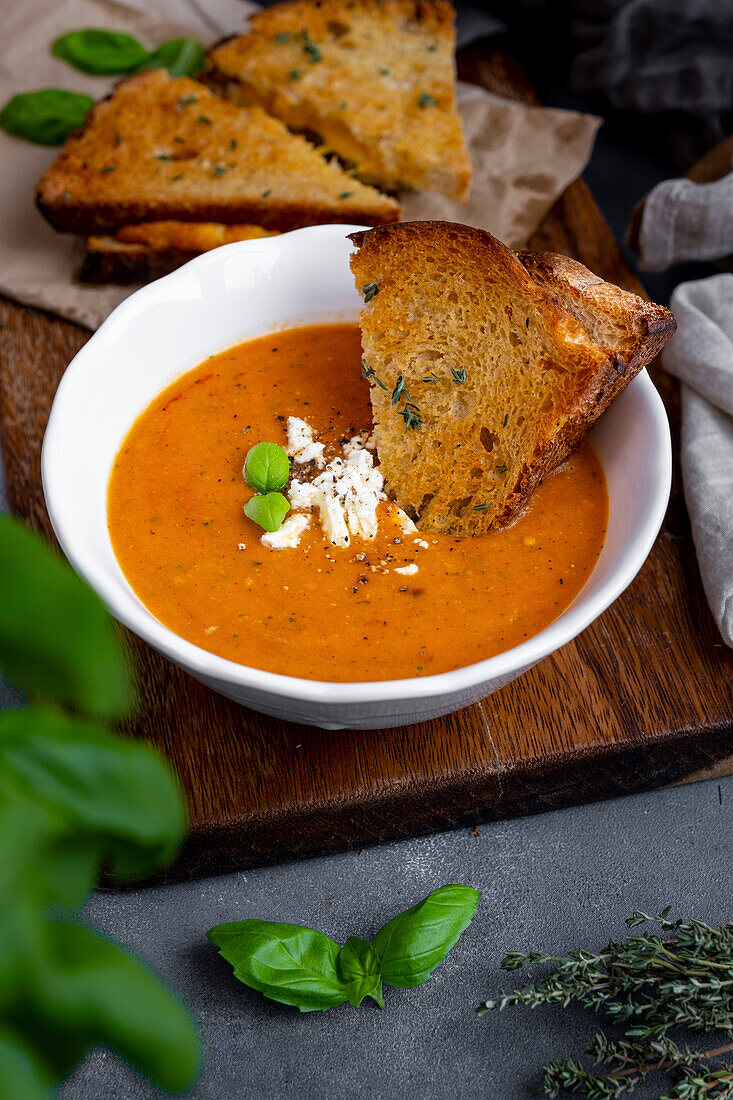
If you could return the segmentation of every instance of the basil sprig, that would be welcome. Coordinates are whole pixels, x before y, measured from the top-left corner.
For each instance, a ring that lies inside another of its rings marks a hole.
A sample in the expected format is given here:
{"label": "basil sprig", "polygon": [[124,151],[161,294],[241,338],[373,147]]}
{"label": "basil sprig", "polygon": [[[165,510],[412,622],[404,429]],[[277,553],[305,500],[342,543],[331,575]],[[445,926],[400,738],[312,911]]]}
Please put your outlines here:
{"label": "basil sprig", "polygon": [[383,1008],[382,982],[400,988],[412,988],[427,981],[433,971],[444,959],[474,916],[481,894],[473,888],[460,885],[446,885],[433,891],[419,903],[391,920],[377,933],[373,944],[359,937],[350,937],[341,948],[325,934],[304,926],[251,919],[219,925],[209,931],[206,936],[232,966],[237,979],[270,999],[299,1008],[301,1012],[327,1009],[349,1001],[355,1008],[368,996]]}
{"label": "basil sprig", "polygon": [[275,491],[284,487],[289,478],[290,470],[287,453],[280,445],[267,441],[256,444],[248,451],[243,471],[246,482],[255,490],[256,495],[246,502],[243,508],[245,515],[268,532],[278,531],[291,507],[288,500],[282,493]]}
{"label": "basil sprig", "polygon": [[0,111],[0,127],[7,132],[37,144],[53,146],[62,144],[72,132],[82,126],[94,102],[92,98],[86,95],[61,89],[47,88],[13,96]]}
{"label": "basil sprig", "polygon": [[[171,77],[193,76],[203,68],[205,63],[205,50],[201,43],[190,37],[169,40],[150,53],[136,38],[123,33],[94,28],[69,31],[55,40],[52,45],[53,55],[90,75],[121,75],[150,68],[166,68]],[[16,95],[7,102],[0,112],[0,129],[37,144],[53,146],[63,144],[72,132],[82,126],[95,100],[86,95],[62,89],[48,88]]]}
{"label": "basil sprig", "polygon": [[25,691],[29,706],[0,712],[0,1095],[8,1100],[50,1100],[57,1082],[68,1075],[89,1049],[102,1044],[116,1051],[166,1091],[180,1091],[193,1085],[200,1068],[200,1043],[195,1025],[180,1001],[141,960],[85,923],[80,913],[103,865],[122,881],[158,871],[173,858],[185,830],[185,807],[177,779],[163,759],[143,742],[107,731],[99,719],[128,715],[134,703],[130,671],[119,647],[119,637],[97,596],[39,538],[8,517],[0,516],[0,674]]}
{"label": "basil sprig", "polygon": [[173,39],[163,43],[153,51],[149,51],[136,39],[128,34],[95,28],[86,28],[69,32],[56,39],[51,46],[53,54],[81,71],[93,75],[120,75],[149,68],[166,68],[172,77],[195,75],[204,66],[205,50],[201,43],[191,37]]}

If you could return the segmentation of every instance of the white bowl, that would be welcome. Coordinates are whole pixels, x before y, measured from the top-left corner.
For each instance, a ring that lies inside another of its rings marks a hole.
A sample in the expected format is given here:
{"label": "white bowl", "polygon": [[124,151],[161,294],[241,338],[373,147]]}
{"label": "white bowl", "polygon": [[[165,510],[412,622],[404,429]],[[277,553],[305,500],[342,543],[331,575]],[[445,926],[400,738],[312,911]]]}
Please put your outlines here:
{"label": "white bowl", "polygon": [[229,245],[201,256],[170,275],[134,293],[117,308],[72,361],[59,385],[44,440],[42,466],[45,498],[55,533],[72,566],[93,586],[116,618],[199,680],[247,706],[281,718],[328,728],[380,728],[407,724],[452,712],[498,689],[579,634],[629,585],[648,555],[665,513],[671,482],[671,442],[664,406],[645,371],[629,385],[590,436],[604,466],[610,497],[610,520],[605,545],[595,570],[574,603],[546,629],[516,648],[459,670],[421,678],[351,684],[311,681],[258,670],[220,658],[175,635],[147,610],[130,587],[114,555],[106,523],[106,488],[115,454],[136,416],[176,377],[225,347],[291,324],[356,319],[361,304],[347,261],[353,246],[345,237],[360,227],[333,225],[307,228],[278,237]]}

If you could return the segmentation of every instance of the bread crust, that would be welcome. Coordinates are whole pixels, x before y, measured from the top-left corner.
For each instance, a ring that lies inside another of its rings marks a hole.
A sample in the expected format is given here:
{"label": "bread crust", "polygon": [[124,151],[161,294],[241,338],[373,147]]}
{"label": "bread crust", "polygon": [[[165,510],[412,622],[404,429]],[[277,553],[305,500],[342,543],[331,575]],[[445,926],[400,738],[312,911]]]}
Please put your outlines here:
{"label": "bread crust", "polygon": [[[351,259],[359,290],[378,273],[383,280],[378,294],[362,313],[365,354],[377,361],[380,347],[402,319],[404,338],[403,349],[395,340],[388,348],[390,361],[397,359],[394,371],[407,371],[406,353],[410,342],[404,299],[391,307],[391,296],[399,296],[412,268],[424,267],[425,299],[421,309],[444,308],[444,293],[460,286],[482,293],[482,282],[500,290],[511,318],[512,302],[526,314],[526,331],[540,340],[538,356],[547,355],[548,364],[562,380],[563,408],[547,414],[525,402],[525,416],[534,416],[537,429],[529,453],[511,456],[512,483],[501,488],[500,506],[483,507],[468,473],[472,463],[482,468],[484,484],[491,471],[491,461],[471,437],[477,419],[468,417],[464,436],[458,423],[426,424],[419,432],[407,432],[397,452],[393,412],[388,397],[372,383],[376,443],[385,478],[398,503],[412,514],[420,526],[462,536],[504,527],[513,522],[541,480],[570,455],[629,381],[652,360],[677,327],[671,312],[603,281],[575,260],[548,253],[513,252],[484,231],[437,221],[381,227],[351,236],[359,251]],[[424,451],[441,426],[442,434],[472,459],[461,466],[455,460],[434,485],[417,484],[425,466]],[[430,298],[431,262],[443,276],[443,285]],[[515,333],[506,321],[500,339],[522,344],[525,332]],[[436,387],[422,391],[428,409]],[[462,507],[446,510],[446,498]]]}
{"label": "bread crust", "polygon": [[399,218],[398,203],[330,167],[306,141],[288,133],[284,125],[257,108],[241,109],[221,99],[201,83],[185,78],[170,79],[158,69],[118,81],[111,95],[93,106],[83,126],[68,138],[63,150],[38,183],[36,201],[41,213],[58,230],[83,234],[106,232],[137,222],[166,220],[235,223],[251,222],[282,231],[310,224],[363,222],[373,225]]}
{"label": "bread crust", "polygon": [[188,207],[174,203],[158,202],[102,202],[86,208],[82,205],[68,207],[59,197],[37,194],[36,201],[39,210],[56,230],[83,235],[112,232],[126,225],[151,221],[175,220],[185,222],[257,223],[268,229],[284,232],[311,225],[364,223],[374,225],[398,219],[399,213],[392,210],[377,214],[372,210],[341,211],[306,203],[271,203],[266,209],[255,202],[239,201],[234,208],[226,203],[203,203]]}
{"label": "bread crust", "polygon": [[175,270],[202,253],[172,249],[154,251],[143,246],[121,244],[111,237],[92,237],[87,242],[87,247],[78,275],[80,281],[91,285],[114,284],[123,285],[142,284],[155,280]]}

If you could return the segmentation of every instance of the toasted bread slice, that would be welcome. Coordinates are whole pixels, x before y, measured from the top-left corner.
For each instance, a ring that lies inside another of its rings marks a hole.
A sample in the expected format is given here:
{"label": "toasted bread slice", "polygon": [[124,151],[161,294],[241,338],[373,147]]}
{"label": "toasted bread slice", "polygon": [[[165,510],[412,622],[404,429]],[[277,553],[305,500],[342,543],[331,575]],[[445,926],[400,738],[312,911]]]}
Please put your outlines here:
{"label": "toasted bread slice", "polygon": [[601,280],[576,261],[548,253],[514,253],[485,231],[445,222],[414,222],[352,235],[359,248],[350,264],[365,301],[361,321],[365,374],[370,377],[377,452],[389,491],[420,527],[465,537],[510,524],[540,481],[569,455],[628,382],[658,353],[677,327],[671,312]]}
{"label": "toasted bread slice", "polygon": [[471,170],[460,118],[456,110],[453,9],[448,0],[287,0],[252,16],[248,34],[224,42],[209,52],[210,75],[237,103],[258,103],[293,129],[314,133],[353,167],[360,178],[393,191],[408,188],[439,192],[459,201],[468,197]]}
{"label": "toasted bread slice", "polygon": [[285,230],[307,224],[365,221],[371,225],[398,218],[399,204],[347,175],[335,162],[328,163],[304,138],[290,134],[284,125],[257,107],[239,109],[190,78],[170,79],[163,70],[150,70],[119,82],[112,96],[94,105],[83,128],[71,137],[38,185],[37,202],[42,212],[57,229],[85,234],[105,232],[133,223],[167,219],[202,222],[255,223],[271,229]]}
{"label": "toasted bread slice", "polygon": [[86,242],[86,250],[79,275],[82,282],[127,284],[148,282],[172,271],[196,256],[224,244],[276,235],[276,231],[253,225],[238,225],[226,226],[219,223],[187,223],[172,221],[164,221],[124,227],[112,235],[91,236]]}

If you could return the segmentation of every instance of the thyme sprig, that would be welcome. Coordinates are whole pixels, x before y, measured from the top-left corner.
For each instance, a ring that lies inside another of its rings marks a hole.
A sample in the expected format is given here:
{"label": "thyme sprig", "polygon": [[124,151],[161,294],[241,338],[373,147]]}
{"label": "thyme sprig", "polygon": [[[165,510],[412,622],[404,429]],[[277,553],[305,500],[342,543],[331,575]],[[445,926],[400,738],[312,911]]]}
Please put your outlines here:
{"label": "thyme sprig", "polygon": [[[719,1059],[733,1051],[733,923],[716,929],[698,920],[669,920],[669,907],[656,917],[637,910],[625,923],[631,929],[648,922],[659,926],[619,942],[611,941],[600,954],[578,948],[561,957],[536,953],[509,953],[500,965],[510,972],[529,965],[554,964],[554,970],[541,981],[487,1001],[477,1008],[480,1014],[520,1004],[532,1007],[555,1004],[567,1007],[573,1000],[605,1016],[625,1029],[621,1038],[615,1041],[599,1031],[586,1053],[607,1072],[594,1073],[577,1059],[560,1059],[546,1067],[543,1085],[546,1096],[557,1097],[564,1090],[599,1100],[612,1100],[632,1092],[647,1075],[656,1071],[668,1073],[672,1087],[659,1100],[722,1100],[733,1097],[733,1066]],[[693,1050],[674,1041],[667,1032],[680,1026],[694,1031],[719,1031],[731,1036],[732,1042],[711,1049]]]}

